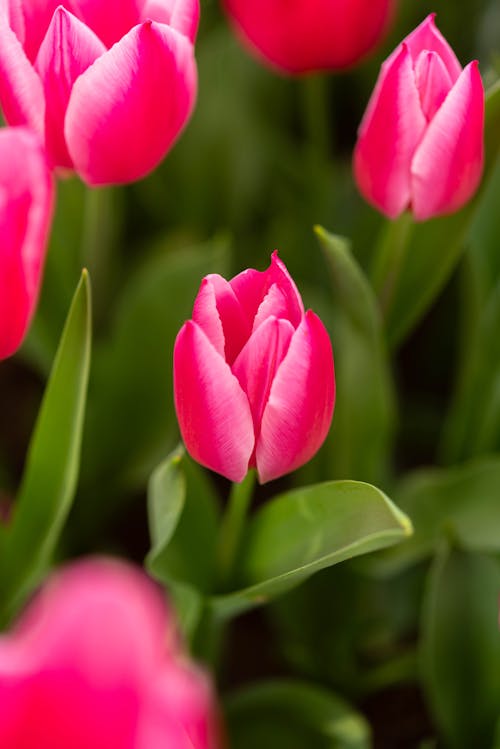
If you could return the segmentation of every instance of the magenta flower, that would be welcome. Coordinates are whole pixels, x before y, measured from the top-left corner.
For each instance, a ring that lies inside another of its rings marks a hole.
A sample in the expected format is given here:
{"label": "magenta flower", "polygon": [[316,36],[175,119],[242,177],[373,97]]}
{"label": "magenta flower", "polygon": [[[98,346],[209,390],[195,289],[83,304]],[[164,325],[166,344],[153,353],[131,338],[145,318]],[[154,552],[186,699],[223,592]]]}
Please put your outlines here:
{"label": "magenta flower", "polygon": [[206,676],[187,661],[176,635],[171,613],[167,611],[159,591],[141,572],[123,563],[99,559],[74,564],[52,579],[33,601],[13,632],[0,637],[0,746],[4,749],[157,749],[216,749],[219,745],[216,736],[217,715],[211,686]]}
{"label": "magenta flower", "polygon": [[174,351],[174,387],[175,405],[183,439],[190,454],[199,462],[233,481],[242,481],[250,467],[256,467],[259,479],[263,483],[294,470],[309,460],[323,443],[331,424],[335,395],[334,365],[330,339],[320,319],[310,310],[305,313],[300,295],[284,264],[274,252],[269,268],[263,273],[250,268],[228,281],[217,274],[204,277],[195,302],[192,319],[184,324],[176,339]]}
{"label": "magenta flower", "polygon": [[39,293],[54,203],[54,187],[43,148],[37,137],[25,128],[0,128],[0,360],[12,355],[20,346],[25,336],[34,313]]}
{"label": "magenta flower", "polygon": [[0,0],[0,102],[7,122],[12,125],[27,124],[41,135],[53,166],[76,171],[90,185],[128,182],[141,178],[155,168],[171,147],[190,116],[196,96],[197,77],[193,46],[199,15],[199,0],[65,0],[64,5],[54,1]]}
{"label": "magenta flower", "polygon": [[240,37],[260,58],[283,72],[294,74],[344,68],[357,62],[378,43],[386,29],[392,15],[395,0],[306,0],[223,0],[224,5]]}
{"label": "magenta flower", "polygon": [[434,15],[430,15],[400,45],[383,64],[380,75],[361,124],[354,156],[355,177],[360,191],[368,201],[390,218],[395,218],[409,208],[418,221],[456,211],[470,199],[480,182],[483,166],[484,92],[482,81],[475,60],[462,69],[453,51],[434,24]]}

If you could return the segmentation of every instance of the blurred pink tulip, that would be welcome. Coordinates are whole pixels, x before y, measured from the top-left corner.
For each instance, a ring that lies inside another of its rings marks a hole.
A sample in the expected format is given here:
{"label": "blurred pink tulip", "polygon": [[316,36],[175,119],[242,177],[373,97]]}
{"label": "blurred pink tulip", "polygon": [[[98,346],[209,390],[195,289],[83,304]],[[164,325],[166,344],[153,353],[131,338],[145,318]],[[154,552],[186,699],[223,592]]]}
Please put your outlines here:
{"label": "blurred pink tulip", "polygon": [[184,324],[177,337],[174,350],[174,392],[176,409],[183,439],[190,454],[199,462],[233,481],[242,481],[250,467],[257,467],[259,480],[263,483],[294,470],[306,462],[317,452],[327,435],[332,418],[335,395],[334,365],[330,339],[320,319],[310,310],[305,313],[300,295],[284,264],[274,252],[269,268],[263,273],[250,268],[228,281],[217,274],[204,277],[195,302],[192,319]]}
{"label": "blurred pink tulip", "polygon": [[385,31],[392,16],[394,0],[296,0],[222,0],[227,12],[243,42],[263,60],[285,73],[297,74],[323,70],[341,69],[356,63],[378,43]]}
{"label": "blurred pink tulip", "polygon": [[382,65],[381,72],[360,127],[354,158],[355,177],[360,191],[368,201],[390,218],[395,218],[408,208],[419,221],[456,211],[470,199],[480,182],[483,167],[484,89],[476,62],[471,62],[463,70],[451,48],[435,26],[434,15],[430,15],[401,44]]}
{"label": "blurred pink tulip", "polygon": [[0,128],[0,360],[12,355],[21,345],[33,316],[38,297],[53,209],[54,189],[50,171],[47,164],[44,149],[38,138],[26,128]]}
{"label": "blurred pink tulip", "polygon": [[65,0],[62,5],[54,0],[0,0],[0,101],[6,121],[12,125],[27,124],[43,137],[52,166],[74,170],[90,185],[125,183],[142,178],[157,166],[177,138],[192,112],[196,95],[197,77],[193,46],[199,18],[199,0],[81,0]]}
{"label": "blurred pink tulip", "polygon": [[217,737],[217,712],[210,682],[204,674],[188,662],[176,635],[171,613],[167,611],[160,593],[141,571],[120,562],[97,559],[74,564],[54,577],[35,598],[13,632],[0,637],[0,746],[4,749],[164,749],[216,749],[219,745]]}

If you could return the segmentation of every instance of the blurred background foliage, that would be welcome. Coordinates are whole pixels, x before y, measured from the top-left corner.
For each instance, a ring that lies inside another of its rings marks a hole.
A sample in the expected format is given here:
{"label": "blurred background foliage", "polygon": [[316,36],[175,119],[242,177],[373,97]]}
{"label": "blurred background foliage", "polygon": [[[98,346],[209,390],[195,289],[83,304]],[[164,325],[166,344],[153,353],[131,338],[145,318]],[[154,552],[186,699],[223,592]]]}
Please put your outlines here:
{"label": "blurred background foliage", "polygon": [[[448,747],[500,747],[500,639],[497,626],[500,583],[500,221],[500,169],[496,164],[500,126],[490,128],[489,177],[473,206],[451,220],[433,222],[415,238],[411,253],[428,252],[425,274],[414,272],[409,259],[403,297],[427,298],[400,330],[401,308],[386,316],[369,281],[378,247],[394,238],[383,219],[358,196],[352,179],[350,161],[357,128],[383,59],[430,11],[438,11],[437,23],[463,64],[477,56],[486,85],[494,84],[500,71],[500,7],[497,0],[439,3],[400,1],[391,32],[375,53],[351,72],[292,80],[275,75],[255,62],[238,44],[215,0],[202,0],[202,21],[197,46],[199,97],[194,117],[165,163],[148,179],[125,188],[88,191],[74,178],[61,182],[41,302],[29,339],[18,356],[0,366],[0,507],[7,508],[17,490],[32,427],[74,289],[84,264],[93,279],[94,343],[78,494],[57,551],[61,558],[98,551],[117,552],[142,562],[149,548],[144,490],[151,471],[179,441],[172,399],[171,357],[176,333],[189,314],[201,277],[211,271],[231,276],[246,267],[266,268],[271,251],[277,247],[309,305],[321,315],[332,337],[337,369],[337,403],[331,435],[317,457],[295,475],[258,491],[258,504],[278,489],[329,479],[354,479],[375,482],[414,520],[415,536],[405,544],[322,572],[273,604],[233,622],[217,678],[222,692],[229,695],[227,713],[234,747]],[[227,482],[211,477],[222,501],[228,494]],[[319,225],[338,237],[333,240],[312,227]]]}

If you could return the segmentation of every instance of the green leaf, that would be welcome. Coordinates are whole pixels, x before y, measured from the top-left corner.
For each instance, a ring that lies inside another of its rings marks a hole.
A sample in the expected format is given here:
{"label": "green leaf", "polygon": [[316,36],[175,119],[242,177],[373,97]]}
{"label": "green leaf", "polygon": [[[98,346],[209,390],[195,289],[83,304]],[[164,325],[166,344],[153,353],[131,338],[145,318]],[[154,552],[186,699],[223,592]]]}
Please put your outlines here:
{"label": "green leaf", "polygon": [[327,443],[328,471],[330,475],[360,479],[375,482],[382,480],[386,472],[394,422],[394,398],[388,360],[383,337],[380,313],[372,288],[352,254],[348,242],[317,227],[316,233],[328,263],[333,291],[332,336],[335,356],[337,388],[342,397],[337,400],[333,424]]}
{"label": "green leaf", "polygon": [[242,543],[237,578],[241,590],[212,598],[212,604],[216,614],[223,618],[260,604],[294,587],[317,571],[350,558],[397,543],[412,533],[411,523],[382,492],[371,485],[352,481],[339,481],[320,484],[289,492],[270,501],[250,520]]}
{"label": "green leaf", "polygon": [[500,146],[498,134],[500,127],[499,89],[497,84],[486,95],[486,123],[485,136],[487,145],[485,170],[481,187],[471,201],[458,213],[415,224],[406,214],[396,221],[387,221],[375,252],[374,281],[383,311],[388,343],[392,348],[402,342],[432,303],[456,266],[465,248],[472,221],[481,205]]}
{"label": "green leaf", "polygon": [[226,702],[226,712],[231,746],[235,749],[306,749],[368,749],[371,745],[369,726],[363,716],[345,701],[327,690],[303,682],[287,680],[276,680],[255,685],[231,696]]}
{"label": "green leaf", "polygon": [[415,534],[404,545],[384,551],[369,560],[363,567],[375,574],[392,575],[432,555],[441,539],[451,533],[465,550],[481,552],[500,553],[500,503],[498,499],[498,488],[500,484],[500,459],[485,459],[455,468],[422,470],[406,477],[394,491],[398,506],[412,519]]}
{"label": "green leaf", "polygon": [[148,504],[149,522],[152,547],[146,559],[146,566],[153,576],[163,583],[174,599],[184,632],[190,637],[194,632],[203,610],[203,595],[212,592],[216,577],[216,545],[218,522],[217,500],[208,479],[198,465],[185,456],[184,449],[179,447],[155,470],[150,479],[148,493]]}
{"label": "green leaf", "polygon": [[457,749],[492,746],[499,711],[500,697],[500,637],[498,631],[498,593],[500,589],[500,565],[496,559],[452,549],[445,543],[441,548],[430,573],[424,601],[421,648],[421,670],[428,699],[436,720],[450,747]]}
{"label": "green leaf", "polygon": [[91,301],[89,275],[84,271],[72,302],[32,437],[23,476],[11,522],[7,528],[0,551],[0,606],[4,612],[10,609],[17,595],[24,595],[46,569],[69,511],[75,493],[78,477],[81,445],[91,353]]}

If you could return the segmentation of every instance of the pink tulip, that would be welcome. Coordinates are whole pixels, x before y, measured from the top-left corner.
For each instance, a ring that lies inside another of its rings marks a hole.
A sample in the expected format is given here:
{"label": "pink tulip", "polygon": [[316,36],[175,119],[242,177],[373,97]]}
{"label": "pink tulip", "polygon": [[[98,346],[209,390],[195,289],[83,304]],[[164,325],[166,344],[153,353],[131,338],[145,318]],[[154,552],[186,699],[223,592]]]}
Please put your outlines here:
{"label": "pink tulip", "polygon": [[27,128],[0,128],[0,360],[12,355],[21,345],[33,316],[38,297],[53,209],[54,187],[43,148],[37,137]]}
{"label": "pink tulip", "polygon": [[159,592],[143,573],[124,563],[100,559],[75,563],[52,579],[30,605],[13,632],[0,637],[0,746],[4,749],[164,749],[214,749],[218,747],[215,703],[210,683],[204,674],[188,662],[177,636],[171,613],[167,611]]}
{"label": "pink tulip", "polygon": [[394,0],[313,0],[222,0],[238,34],[246,45],[264,61],[285,73],[298,74],[321,70],[341,69],[356,63],[378,43],[385,31],[392,16]]}
{"label": "pink tulip", "polygon": [[463,70],[451,48],[435,26],[434,15],[430,15],[400,45],[383,64],[380,75],[361,124],[354,156],[355,177],[360,190],[366,199],[390,218],[395,218],[408,208],[419,221],[456,211],[470,199],[480,182],[483,165],[484,92],[476,61],[471,62]]}
{"label": "pink tulip", "polygon": [[256,467],[260,481],[264,483],[294,470],[309,460],[319,449],[329,430],[333,412],[335,393],[334,365],[330,339],[320,319],[310,310],[305,313],[300,295],[284,264],[274,252],[269,268],[263,273],[250,268],[228,281],[215,273],[204,278],[195,302],[192,319],[184,324],[176,339],[174,354],[174,386],[175,404],[183,439],[192,458],[233,481],[242,481],[250,467]]}
{"label": "pink tulip", "polygon": [[12,125],[27,124],[37,131],[44,141],[53,166],[76,171],[90,185],[130,182],[143,177],[155,168],[172,146],[191,114],[196,96],[197,78],[193,47],[199,16],[199,0],[65,0],[64,5],[52,0],[0,0],[0,102],[7,122]]}

